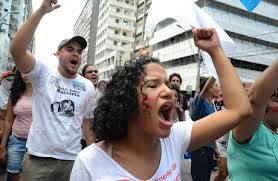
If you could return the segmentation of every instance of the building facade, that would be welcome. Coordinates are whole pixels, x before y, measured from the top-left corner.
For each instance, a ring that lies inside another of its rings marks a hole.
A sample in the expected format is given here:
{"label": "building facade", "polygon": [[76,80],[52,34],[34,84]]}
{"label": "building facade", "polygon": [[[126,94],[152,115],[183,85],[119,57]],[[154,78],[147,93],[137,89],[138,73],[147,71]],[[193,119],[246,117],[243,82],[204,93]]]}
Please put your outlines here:
{"label": "building facade", "polygon": [[[278,13],[278,2],[274,0],[268,0],[262,1],[256,9],[251,13],[247,12],[239,1],[229,0],[198,0],[196,2],[200,8],[212,17],[229,35],[233,39],[237,46],[237,51],[227,55],[231,60],[237,71],[243,81],[254,81],[259,74],[278,57],[278,16],[274,15]],[[183,83],[181,89],[190,91],[196,89],[196,78],[200,71],[200,76],[208,76],[208,73],[204,65],[198,66],[198,50],[194,45],[190,25],[186,28],[181,28],[175,20],[171,19],[167,19],[159,23],[151,39],[153,56],[158,57],[166,69],[168,74],[175,72],[180,73],[183,79]],[[143,34],[138,28],[145,25],[145,18],[139,18],[146,15],[149,11],[145,9],[138,11],[137,22],[137,29],[135,39],[135,52],[142,46],[146,45],[146,41],[142,40]],[[143,0],[138,5],[138,10],[141,7],[148,8],[147,4],[147,0]]]}
{"label": "building facade", "polygon": [[[0,19],[1,17],[0,26],[0,45],[1,43],[0,52],[0,58],[1,56],[0,65],[0,73],[9,69],[13,67],[14,65],[11,56],[9,52],[9,45],[18,30],[26,20],[32,13],[32,0],[0,0]],[[32,51],[34,50],[34,41],[30,44],[29,50]]]}
{"label": "building facade", "polygon": [[111,74],[117,66],[122,65],[126,60],[130,59],[130,54],[133,53],[134,47],[134,40],[135,30],[136,16],[135,18],[137,8],[136,4],[136,0],[100,0],[99,13],[98,18],[96,50],[95,55],[95,64],[99,71],[100,79],[109,79]]}
{"label": "building facade", "polygon": [[88,44],[87,48],[84,51],[82,55],[82,62],[81,67],[83,67],[87,64],[94,64],[95,60],[96,39],[97,29],[98,20],[99,4],[100,0],[87,0],[87,1],[83,9],[74,26],[74,35],[78,35],[82,36],[87,40]]}

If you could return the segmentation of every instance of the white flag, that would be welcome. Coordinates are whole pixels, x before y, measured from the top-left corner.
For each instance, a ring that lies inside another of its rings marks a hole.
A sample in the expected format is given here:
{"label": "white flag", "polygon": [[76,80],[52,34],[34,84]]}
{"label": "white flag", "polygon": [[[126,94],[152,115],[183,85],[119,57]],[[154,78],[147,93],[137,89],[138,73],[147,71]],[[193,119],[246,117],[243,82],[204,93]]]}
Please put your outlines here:
{"label": "white flag", "polygon": [[[195,28],[205,28],[212,27],[216,29],[221,45],[225,52],[225,53],[229,53],[235,50],[236,46],[234,42],[220,26],[207,14],[203,11],[191,0],[152,0],[152,3],[148,15],[146,22],[146,29],[145,29],[147,37],[151,37],[158,23],[166,19],[171,18],[175,19],[178,23],[178,24],[184,28],[188,25],[190,25]],[[216,78],[218,78],[216,71],[210,56],[205,52],[201,50],[201,54],[203,58],[208,70],[210,74]]]}

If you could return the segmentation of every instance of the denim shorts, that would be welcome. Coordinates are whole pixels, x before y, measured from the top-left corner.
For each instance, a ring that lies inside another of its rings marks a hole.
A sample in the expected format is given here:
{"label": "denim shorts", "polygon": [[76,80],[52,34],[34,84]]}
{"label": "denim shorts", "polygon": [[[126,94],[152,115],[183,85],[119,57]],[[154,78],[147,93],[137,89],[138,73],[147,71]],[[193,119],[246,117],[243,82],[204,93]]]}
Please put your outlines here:
{"label": "denim shorts", "polygon": [[7,148],[7,169],[6,167],[7,172],[12,173],[20,173],[22,167],[22,163],[24,155],[26,151],[26,143],[27,139],[23,138],[19,138],[11,134],[9,137]]}

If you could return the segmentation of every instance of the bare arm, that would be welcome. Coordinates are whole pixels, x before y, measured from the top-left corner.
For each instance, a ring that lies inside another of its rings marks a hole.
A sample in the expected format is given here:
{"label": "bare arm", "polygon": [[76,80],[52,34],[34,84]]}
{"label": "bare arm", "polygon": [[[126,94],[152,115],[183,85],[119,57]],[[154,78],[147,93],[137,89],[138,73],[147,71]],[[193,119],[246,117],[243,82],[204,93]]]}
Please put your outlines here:
{"label": "bare arm", "polygon": [[210,77],[206,83],[204,87],[201,91],[200,96],[203,100],[204,99],[208,97],[209,91],[211,89],[215,82],[215,78],[214,77]]}
{"label": "bare arm", "polygon": [[88,146],[93,143],[96,143],[96,137],[92,129],[91,130],[92,124],[92,120],[86,119],[84,119],[83,122],[83,130],[85,137],[86,143]]}
{"label": "bare arm", "polygon": [[33,70],[35,63],[35,59],[33,55],[28,51],[28,47],[34,36],[35,31],[39,23],[44,15],[52,11],[60,6],[56,4],[58,0],[44,0],[41,6],[24,24],[16,34],[15,37],[12,42],[10,47],[10,51],[17,68],[20,72],[27,73]]}
{"label": "bare arm", "polygon": [[10,134],[15,117],[14,113],[13,112],[13,106],[11,102],[11,100],[9,97],[7,108],[6,118],[5,119],[3,132],[2,137],[0,148],[0,162],[3,164],[5,161],[6,150],[6,146],[8,141],[9,134]]}
{"label": "bare arm", "polygon": [[253,135],[257,129],[260,123],[263,119],[267,102],[271,96],[274,91],[278,88],[278,80],[277,82],[278,74],[278,61],[277,59],[275,63],[274,63],[263,72],[261,76],[257,79],[249,91],[249,98],[252,106],[253,112],[253,113],[249,118],[245,120],[239,125],[235,128],[233,130],[233,138],[239,143],[246,143]]}
{"label": "bare arm", "polygon": [[251,111],[251,107],[246,93],[241,83],[239,78],[234,69],[229,59],[225,55],[223,50],[220,45],[217,34],[215,29],[201,29],[193,31],[194,40],[196,45],[203,50],[207,51],[211,56],[219,78],[226,109],[215,113],[203,118],[200,120],[194,123],[192,130],[191,139],[190,144],[188,149],[192,150],[196,149],[213,141],[220,137],[239,124],[241,120],[245,118],[250,115]]}

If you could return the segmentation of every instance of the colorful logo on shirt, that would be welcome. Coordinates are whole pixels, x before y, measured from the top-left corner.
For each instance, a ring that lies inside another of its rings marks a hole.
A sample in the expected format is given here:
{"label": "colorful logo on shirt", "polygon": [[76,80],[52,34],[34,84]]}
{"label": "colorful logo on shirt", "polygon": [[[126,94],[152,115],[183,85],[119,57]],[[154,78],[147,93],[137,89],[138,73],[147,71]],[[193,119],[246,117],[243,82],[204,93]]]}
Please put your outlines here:
{"label": "colorful logo on shirt", "polygon": [[73,101],[69,100],[64,100],[60,102],[55,102],[51,104],[51,112],[55,115],[57,115],[65,117],[73,117],[74,115],[75,106]]}
{"label": "colorful logo on shirt", "polygon": [[73,88],[76,90],[82,91],[86,91],[86,85],[85,84],[81,82],[73,81]]}

